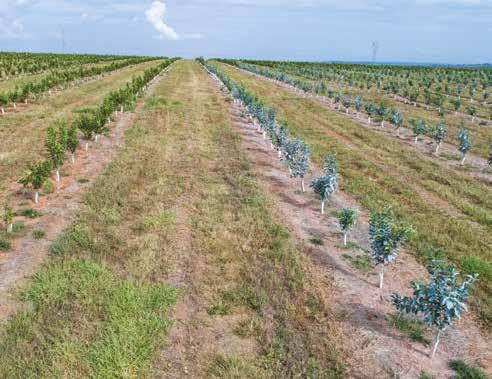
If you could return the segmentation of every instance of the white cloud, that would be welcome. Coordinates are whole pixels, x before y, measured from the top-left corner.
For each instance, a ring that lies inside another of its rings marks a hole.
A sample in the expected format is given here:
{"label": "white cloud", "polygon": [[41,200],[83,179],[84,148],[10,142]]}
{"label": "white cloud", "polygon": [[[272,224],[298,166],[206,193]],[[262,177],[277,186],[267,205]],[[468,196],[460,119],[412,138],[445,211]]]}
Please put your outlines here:
{"label": "white cloud", "polygon": [[151,6],[146,12],[147,21],[151,23],[155,29],[159,32],[159,39],[179,40],[179,36],[173,29],[164,22],[164,18],[166,11],[166,6],[164,2],[160,1],[154,1]]}

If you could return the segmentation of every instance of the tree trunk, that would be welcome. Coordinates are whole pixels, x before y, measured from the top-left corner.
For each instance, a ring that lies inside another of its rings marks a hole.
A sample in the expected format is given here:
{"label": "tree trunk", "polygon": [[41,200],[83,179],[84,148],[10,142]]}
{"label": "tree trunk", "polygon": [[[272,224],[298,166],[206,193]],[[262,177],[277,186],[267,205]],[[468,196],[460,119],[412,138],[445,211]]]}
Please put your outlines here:
{"label": "tree trunk", "polygon": [[85,146],[85,151],[87,152],[88,151],[89,143],[90,142],[86,141]]}
{"label": "tree trunk", "polygon": [[304,178],[302,178],[301,181],[301,189],[304,194],[305,191],[305,185]]}
{"label": "tree trunk", "polygon": [[73,165],[75,162],[75,154],[73,153],[71,153],[71,161]]}
{"label": "tree trunk", "polygon": [[380,264],[379,271],[379,288],[381,289],[383,288],[384,274],[384,265],[382,264]]}
{"label": "tree trunk", "polygon": [[124,112],[124,108],[122,104],[120,108],[120,113],[123,113]]}
{"label": "tree trunk", "polygon": [[415,144],[418,143],[418,136],[416,136],[415,139],[414,143],[415,141]]}
{"label": "tree trunk", "polygon": [[441,331],[438,331],[435,339],[433,345],[430,356],[431,359],[433,359],[437,350],[440,340]]}
{"label": "tree trunk", "polygon": [[384,128],[384,120],[382,120],[381,123],[381,127]]}
{"label": "tree trunk", "polygon": [[461,161],[461,165],[464,165],[466,157],[466,154],[464,154],[462,160]]}
{"label": "tree trunk", "polygon": [[400,137],[400,129],[398,126],[397,131],[397,136]]}
{"label": "tree trunk", "polygon": [[13,102],[13,108],[16,109],[17,108],[16,103],[17,102]]}
{"label": "tree trunk", "polygon": [[60,173],[58,167],[55,172],[55,178],[56,182],[60,182]]}
{"label": "tree trunk", "polygon": [[95,137],[95,141],[97,144],[98,140],[98,136],[99,137],[96,133]]}
{"label": "tree trunk", "polygon": [[439,142],[436,146],[435,155],[437,155],[439,151],[441,144],[441,142]]}
{"label": "tree trunk", "polygon": [[278,153],[278,158],[281,158],[282,154],[282,152],[279,148]]}
{"label": "tree trunk", "polygon": [[344,233],[344,246],[347,246],[347,233]]}
{"label": "tree trunk", "polygon": [[369,115],[368,120],[368,124],[371,124],[371,118]]}
{"label": "tree trunk", "polygon": [[324,214],[324,209],[325,201],[322,201],[321,204],[321,214]]}
{"label": "tree trunk", "polygon": [[7,233],[12,233],[13,229],[13,224],[11,223],[10,222],[7,226],[7,230],[6,228]]}
{"label": "tree trunk", "polygon": [[264,130],[262,134],[263,136],[263,140],[266,140],[266,133]]}
{"label": "tree trunk", "polygon": [[39,202],[39,193],[36,189],[35,193],[34,200],[36,204]]}
{"label": "tree trunk", "polygon": [[474,123],[475,118],[476,117],[472,116],[472,123]]}
{"label": "tree trunk", "polygon": [[5,115],[5,112],[4,107],[1,107],[1,114],[4,115]]}

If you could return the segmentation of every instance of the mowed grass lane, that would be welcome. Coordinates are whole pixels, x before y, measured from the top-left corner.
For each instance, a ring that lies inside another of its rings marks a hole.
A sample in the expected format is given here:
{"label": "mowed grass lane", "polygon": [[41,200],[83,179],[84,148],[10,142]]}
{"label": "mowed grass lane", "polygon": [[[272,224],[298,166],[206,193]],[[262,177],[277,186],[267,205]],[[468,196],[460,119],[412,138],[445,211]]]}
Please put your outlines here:
{"label": "mowed grass lane", "polygon": [[[52,247],[54,255],[22,294],[28,308],[10,321],[0,339],[0,377],[129,377],[166,376],[169,369],[165,353],[155,356],[165,342],[170,323],[168,310],[176,300],[183,302],[195,300],[197,311],[184,314],[190,319],[184,329],[192,332],[180,337],[188,342],[190,336],[199,347],[187,352],[176,350],[171,356],[181,357],[187,364],[187,371],[178,375],[193,377],[331,377],[344,370],[336,354],[326,317],[329,313],[314,291],[314,285],[304,274],[300,252],[286,229],[275,223],[271,202],[260,190],[240,147],[240,138],[232,128],[226,104],[218,95],[214,84],[197,62],[179,61],[174,65],[138,114],[135,124],[127,133],[124,147],[87,196],[77,220]],[[205,331],[215,327],[222,342],[207,340]],[[179,291],[166,283],[170,280],[180,287]],[[241,350],[242,340],[252,349]],[[185,354],[193,354],[189,361]]]}
{"label": "mowed grass lane", "polygon": [[492,304],[490,295],[492,291],[492,195],[490,187],[456,171],[442,167],[395,140],[361,127],[357,124],[319,104],[315,100],[303,98],[266,81],[227,65],[216,63],[221,70],[278,111],[279,119],[287,121],[292,134],[304,140],[311,146],[313,162],[320,166],[326,154],[336,152],[342,177],[342,188],[357,199],[365,208],[372,210],[392,206],[398,214],[412,224],[417,233],[411,240],[411,246],[420,257],[424,257],[431,247],[443,249],[446,257],[455,262],[467,273],[480,272],[480,279],[475,287],[476,300],[475,304],[483,318],[490,324],[492,320]]}
{"label": "mowed grass lane", "polygon": [[158,65],[160,61],[152,61],[128,67],[78,87],[65,90],[56,96],[52,96],[38,103],[32,104],[28,110],[17,113],[12,113],[0,118],[0,171],[2,175],[0,179],[0,203],[4,203],[8,188],[13,182],[17,181],[29,163],[41,157],[44,151],[44,141],[46,134],[46,129],[57,120],[65,120],[70,123],[77,115],[74,111],[88,107],[97,106],[109,92],[121,88],[135,75],[140,75],[148,68]]}

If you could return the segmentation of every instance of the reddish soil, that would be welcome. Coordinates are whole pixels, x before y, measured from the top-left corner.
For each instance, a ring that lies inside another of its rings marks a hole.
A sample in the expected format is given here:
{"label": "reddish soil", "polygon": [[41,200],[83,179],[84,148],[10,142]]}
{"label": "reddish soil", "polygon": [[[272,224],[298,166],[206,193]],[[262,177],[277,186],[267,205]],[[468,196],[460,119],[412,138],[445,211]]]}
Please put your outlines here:
{"label": "reddish soil", "polygon": [[[133,124],[135,113],[124,113],[116,115],[116,121],[108,125],[110,131],[108,136],[100,136],[97,143],[91,140],[88,152],[84,151],[85,141],[80,140],[80,147],[76,154],[75,164],[71,163],[69,158],[61,170],[61,179],[59,183],[54,182],[55,192],[40,197],[38,205],[33,202],[31,194],[19,189],[19,185],[15,183],[11,188],[11,197],[14,209],[31,208],[41,212],[42,216],[33,220],[26,219],[22,217],[16,217],[14,221],[24,221],[27,231],[19,238],[13,241],[13,248],[10,252],[0,254],[0,323],[4,323],[8,317],[16,312],[21,305],[17,299],[18,289],[22,288],[27,279],[36,273],[48,255],[50,245],[72,221],[83,200],[84,195],[94,180],[115,157],[119,148],[124,142],[124,132]],[[43,230],[47,235],[43,238],[38,240],[32,237],[32,230]],[[149,87],[146,94],[151,94],[156,82],[163,76],[159,76]],[[143,101],[137,105],[137,111],[142,107]]]}
{"label": "reddish soil", "polygon": [[[323,246],[311,246],[307,257],[317,269],[310,273],[314,279],[330,276],[334,278],[338,291],[333,300],[333,293],[325,295],[337,314],[336,321],[342,333],[341,343],[351,368],[350,377],[386,377],[417,378],[423,370],[440,378],[446,378],[454,376],[447,363],[452,359],[458,358],[481,365],[488,373],[492,373],[491,340],[482,334],[476,323],[475,316],[469,313],[446,332],[435,358],[431,361],[428,356],[429,347],[411,340],[405,335],[389,325],[385,317],[396,312],[390,302],[391,293],[410,294],[410,284],[412,280],[426,278],[426,271],[408,251],[401,251],[396,262],[385,269],[385,282],[383,290],[378,289],[378,278],[374,269],[364,271],[357,269],[350,263],[356,256],[364,256],[369,248],[368,233],[368,216],[354,200],[341,191],[337,192],[327,204],[325,215],[320,215],[320,204],[311,190],[301,194],[299,181],[289,178],[287,169],[279,160],[276,152],[272,151],[268,141],[263,141],[262,136],[244,116],[244,109],[239,105],[234,105],[231,110],[231,117],[243,140],[243,144],[258,179],[266,191],[272,195],[284,222],[297,237],[308,246],[311,238],[322,238]],[[357,225],[349,235],[348,241],[356,245],[349,249],[343,248],[342,236],[333,212],[347,207],[358,208],[360,213]],[[320,172],[314,167],[312,172],[306,179],[307,184]],[[425,337],[432,341],[433,335],[429,330]]]}

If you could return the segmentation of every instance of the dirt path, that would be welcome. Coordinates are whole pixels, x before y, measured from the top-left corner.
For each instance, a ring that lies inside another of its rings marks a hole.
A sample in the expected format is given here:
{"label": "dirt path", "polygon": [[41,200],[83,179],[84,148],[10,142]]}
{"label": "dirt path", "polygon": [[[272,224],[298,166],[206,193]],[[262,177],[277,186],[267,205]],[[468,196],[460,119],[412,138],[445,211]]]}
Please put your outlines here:
{"label": "dirt path", "polygon": [[[49,249],[55,239],[72,221],[83,200],[84,194],[94,180],[115,157],[119,147],[123,144],[125,131],[132,125],[135,118],[135,113],[117,114],[117,120],[108,125],[110,132],[109,137],[101,136],[97,143],[91,142],[90,147],[87,153],[81,149],[77,150],[75,164],[65,163],[61,170],[61,182],[55,185],[55,192],[40,197],[39,204],[34,204],[28,195],[21,191],[18,184],[12,184],[9,192],[13,194],[11,199],[14,206],[14,210],[29,207],[41,212],[42,216],[34,220],[30,220],[20,217],[16,217],[15,221],[25,221],[26,229],[21,237],[13,242],[13,251],[0,255],[0,323],[5,322],[19,307],[16,290],[22,287],[27,278],[35,274],[49,253]],[[166,74],[161,74],[148,88],[146,96],[152,94],[156,84]],[[42,230],[47,234],[44,238],[39,240],[34,238],[32,234],[33,230]],[[141,100],[137,106],[137,111],[142,108],[143,103]],[[82,147],[85,141],[81,141]]]}
{"label": "dirt path", "polygon": [[[331,211],[349,207],[360,208],[354,200],[339,191],[330,201],[328,214],[320,217],[320,204],[311,192],[299,193],[299,183],[289,178],[285,167],[281,164],[269,145],[247,120],[243,117],[244,111],[240,106],[232,106],[231,116],[243,139],[243,146],[253,164],[255,173],[266,190],[272,194],[283,217],[283,222],[287,223],[298,238],[308,244],[311,238],[321,238],[325,244],[310,248],[309,259],[317,266],[332,274],[339,290],[337,301],[333,305],[338,315],[340,329],[345,331],[346,353],[351,359],[353,377],[388,377],[417,378],[422,370],[442,378],[453,377],[448,365],[449,360],[457,357],[479,363],[492,373],[492,362],[490,354],[492,346],[475,325],[473,315],[469,314],[448,331],[433,362],[427,357],[428,347],[415,342],[389,326],[385,316],[394,313],[389,299],[392,292],[408,294],[411,280],[425,278],[425,271],[408,252],[401,252],[396,263],[388,267],[385,282],[385,287],[381,292],[377,287],[375,271],[371,269],[366,273],[354,268],[351,261],[358,256],[364,256],[368,248],[367,231],[368,215],[362,212],[356,228],[348,238],[356,247],[344,250],[336,219]],[[313,174],[305,180],[309,184]],[[430,333],[426,338],[433,338]]]}
{"label": "dirt path", "polygon": [[[166,128],[175,128],[176,139],[173,143],[173,149],[179,150],[182,158],[175,169],[177,174],[185,177],[189,191],[184,198],[177,198],[173,207],[176,211],[176,234],[173,238],[173,255],[167,258],[172,266],[168,278],[169,282],[181,290],[182,295],[171,313],[173,324],[168,336],[168,347],[161,352],[154,362],[154,378],[196,378],[207,377],[206,373],[214,358],[218,356],[253,356],[256,349],[255,342],[249,339],[240,339],[232,330],[243,317],[242,312],[218,316],[207,313],[212,303],[225,284],[217,270],[217,263],[203,245],[205,243],[193,223],[202,223],[199,208],[206,202],[207,192],[216,192],[216,187],[205,187],[217,181],[222,187],[221,178],[217,178],[217,161],[210,159],[210,154],[224,153],[214,140],[210,140],[208,118],[216,112],[219,104],[210,104],[210,89],[215,89],[209,78],[203,75],[196,63],[182,63],[181,69],[187,72],[180,74],[181,81],[174,86],[173,93],[166,96],[167,100],[183,102],[187,108],[183,119],[169,111],[165,120]],[[203,182],[191,177],[202,171],[204,172]],[[211,229],[217,227],[212,223],[208,223]],[[206,213],[216,211],[212,209]]]}
{"label": "dirt path", "polygon": [[[445,159],[445,155],[450,156],[460,155],[455,145],[447,143],[443,143],[440,148],[439,157],[434,154],[435,148],[435,144],[428,136],[421,136],[418,143],[414,143],[414,137],[413,133],[410,129],[403,127],[400,128],[400,136],[398,136],[395,127],[388,122],[385,122],[386,126],[384,128],[373,122],[369,123],[367,116],[350,109],[348,113],[340,112],[337,105],[328,98],[318,95],[314,95],[303,91],[291,85],[233,66],[226,64],[230,67],[262,80],[268,81],[282,88],[305,97],[313,99],[339,114],[343,115],[362,126],[373,131],[398,139],[402,143],[417,150],[429,158],[443,166],[463,172],[464,168],[460,163],[460,159],[454,160]],[[468,173],[477,179],[486,183],[492,184],[492,174],[488,172],[489,166],[485,159],[473,154],[468,154],[466,160],[465,168]]]}

